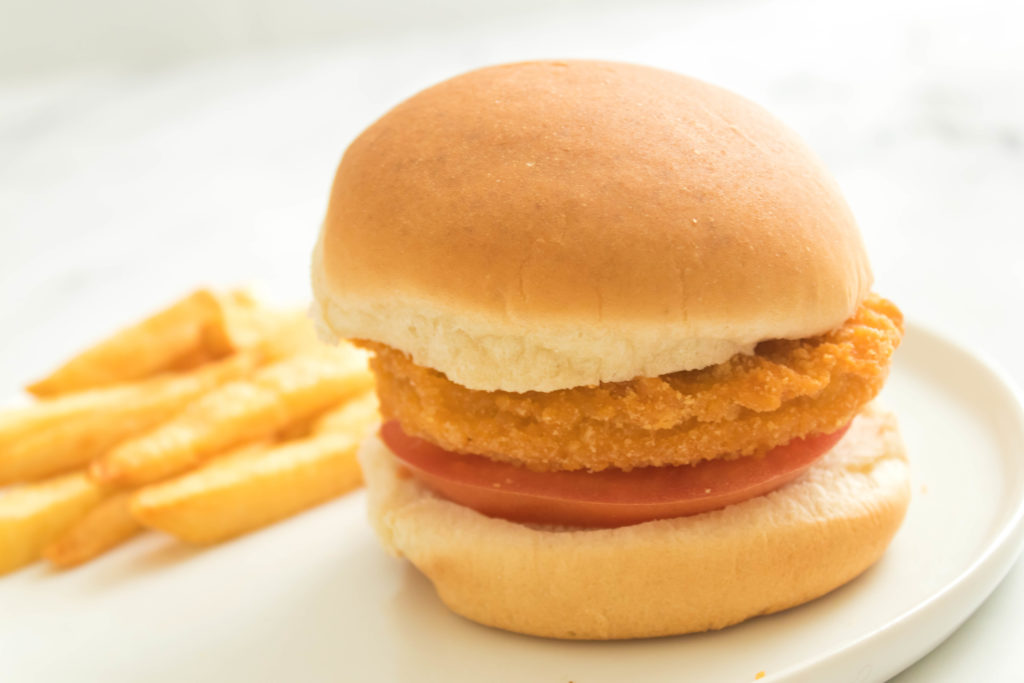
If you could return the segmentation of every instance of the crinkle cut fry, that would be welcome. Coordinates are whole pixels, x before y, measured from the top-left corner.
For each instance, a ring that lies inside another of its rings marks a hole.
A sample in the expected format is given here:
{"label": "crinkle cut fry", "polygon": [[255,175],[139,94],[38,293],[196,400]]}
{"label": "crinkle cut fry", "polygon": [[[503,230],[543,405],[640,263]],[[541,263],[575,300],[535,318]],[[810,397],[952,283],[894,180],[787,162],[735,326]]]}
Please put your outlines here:
{"label": "crinkle cut fry", "polygon": [[471,390],[449,381],[442,373],[417,365],[403,353],[379,343],[363,343],[376,353],[371,364],[377,379],[383,417],[399,419],[407,432],[454,451],[475,453],[541,470],[603,469],[690,463],[706,459],[752,455],[812,433],[828,433],[844,425],[879,392],[887,376],[891,357],[903,337],[902,314],[893,303],[871,294],[844,325],[823,335],[799,340],[773,340],[760,343],[754,355],[737,355],[725,363],[698,370],[550,392],[490,392]]}

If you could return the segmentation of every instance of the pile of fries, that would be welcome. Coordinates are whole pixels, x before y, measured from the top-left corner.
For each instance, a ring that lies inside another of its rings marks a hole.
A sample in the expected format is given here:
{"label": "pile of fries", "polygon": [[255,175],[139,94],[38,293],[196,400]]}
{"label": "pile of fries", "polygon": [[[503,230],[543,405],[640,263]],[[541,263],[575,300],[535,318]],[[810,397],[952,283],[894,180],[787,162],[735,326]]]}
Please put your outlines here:
{"label": "pile of fries", "polygon": [[150,527],[193,544],[216,543],[281,520],[360,486],[361,475],[354,455],[358,442],[379,418],[365,353],[351,346],[327,347],[318,342],[303,312],[271,310],[242,291],[219,293],[201,290],[87,350],[27,389],[38,399],[30,406],[0,412],[0,575],[42,558],[63,569],[86,562]]}

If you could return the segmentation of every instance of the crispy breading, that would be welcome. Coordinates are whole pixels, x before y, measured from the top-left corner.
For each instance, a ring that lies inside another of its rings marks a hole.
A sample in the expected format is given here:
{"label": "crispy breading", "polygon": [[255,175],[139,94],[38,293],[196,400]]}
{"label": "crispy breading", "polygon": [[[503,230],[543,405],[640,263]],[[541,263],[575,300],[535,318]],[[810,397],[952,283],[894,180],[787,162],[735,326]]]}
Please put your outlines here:
{"label": "crispy breading", "polygon": [[738,355],[724,363],[698,370],[550,392],[473,391],[450,381],[440,372],[417,365],[404,353],[378,343],[364,343],[376,354],[370,364],[377,378],[382,416],[399,419],[405,431],[454,451],[479,454],[498,460],[519,463],[536,470],[594,470],[691,463],[706,459],[753,455],[805,435],[832,432],[849,422],[880,390],[888,373],[891,357],[902,339],[902,314],[893,303],[872,294],[843,326],[820,336],[798,340],[773,340],[760,343],[753,355]]}

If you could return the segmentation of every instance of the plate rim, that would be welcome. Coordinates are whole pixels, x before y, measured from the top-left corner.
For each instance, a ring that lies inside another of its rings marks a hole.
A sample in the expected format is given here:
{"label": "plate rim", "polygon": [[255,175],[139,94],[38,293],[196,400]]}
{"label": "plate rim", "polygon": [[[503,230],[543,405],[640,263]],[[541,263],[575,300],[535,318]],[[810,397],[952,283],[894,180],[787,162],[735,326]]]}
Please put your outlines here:
{"label": "plate rim", "polygon": [[[1004,524],[995,532],[992,539],[966,568],[934,593],[884,624],[853,640],[833,648],[810,660],[798,663],[764,677],[765,683],[784,683],[805,679],[814,681],[824,667],[833,667],[837,659],[857,656],[877,647],[879,642],[913,626],[941,605],[958,598],[965,600],[971,596],[969,608],[938,630],[938,636],[930,635],[924,644],[904,650],[909,653],[893,664],[875,672],[866,671],[867,675],[877,673],[888,679],[907,669],[937,647],[967,620],[1004,579],[1024,549],[1024,493],[1021,494]],[[1024,444],[1024,393],[1001,364],[984,352],[971,349],[963,342],[916,320],[908,319],[905,324],[906,335],[922,339],[925,344],[943,346],[972,361],[988,374],[984,381],[993,382],[1002,389],[1010,401],[1001,401],[1010,411],[1018,437]],[[994,578],[989,577],[984,589],[977,594],[971,593],[968,584],[992,563],[997,564]],[[860,676],[856,680],[870,680]]]}
{"label": "plate rim", "polygon": [[[1000,520],[986,535],[989,540],[964,563],[964,568],[942,584],[933,592],[899,613],[813,656],[797,659],[760,679],[766,683],[794,683],[801,681],[867,682],[886,679],[899,673],[927,654],[956,630],[992,592],[1005,577],[1024,548],[1024,490],[1022,486],[1019,495],[1009,497]],[[989,391],[996,390],[998,410],[992,413],[1006,418],[1006,432],[1011,438],[997,444],[997,452],[1004,460],[1013,456],[1015,444],[1024,443],[1024,396],[1011,375],[989,357],[926,325],[907,322],[907,331],[922,347],[922,351],[935,345],[970,364],[968,369],[978,369],[978,381]],[[906,365],[908,373],[916,374],[918,369],[936,366],[920,362]],[[993,433],[993,427],[988,425],[988,433]]]}

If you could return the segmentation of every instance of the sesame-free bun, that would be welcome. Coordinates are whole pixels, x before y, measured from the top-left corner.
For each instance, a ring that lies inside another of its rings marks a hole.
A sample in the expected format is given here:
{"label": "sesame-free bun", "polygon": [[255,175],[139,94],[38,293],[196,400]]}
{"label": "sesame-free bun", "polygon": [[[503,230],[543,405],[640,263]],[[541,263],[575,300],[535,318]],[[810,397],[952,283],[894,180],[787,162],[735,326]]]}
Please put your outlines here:
{"label": "sesame-free bun", "polygon": [[437,496],[404,473],[378,437],[366,439],[359,454],[368,489],[371,519],[381,540],[394,554],[406,557],[432,581],[442,601],[455,612],[483,624],[532,635],[573,639],[620,639],[670,635],[721,628],[757,615],[772,613],[812,600],[855,578],[880,557],[902,521],[909,499],[909,471],[894,416],[870,406],[855,422],[839,444],[797,480],[769,494],[709,513],[612,529],[548,530],[491,518]]}
{"label": "sesame-free bun", "polygon": [[316,314],[327,337],[372,339],[409,353],[416,363],[437,369],[459,384],[478,390],[544,391],[656,375],[719,363],[767,338],[804,338],[834,328],[850,317],[870,287],[871,276],[856,224],[833,179],[798,137],[757,105],[730,92],[684,76],[653,68],[605,62],[570,61],[511,64],[477,70],[438,84],[401,103],[362,133],[348,148],[338,168],[313,265]]}

